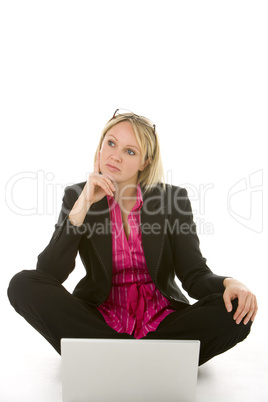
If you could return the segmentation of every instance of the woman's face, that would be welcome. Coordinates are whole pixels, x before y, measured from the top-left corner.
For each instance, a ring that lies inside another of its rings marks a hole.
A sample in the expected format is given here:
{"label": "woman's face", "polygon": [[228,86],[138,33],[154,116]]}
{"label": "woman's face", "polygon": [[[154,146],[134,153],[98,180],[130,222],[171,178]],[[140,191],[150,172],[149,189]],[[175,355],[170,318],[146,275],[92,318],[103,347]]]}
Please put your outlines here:
{"label": "woman's face", "polygon": [[[106,174],[116,181],[121,188],[130,185],[137,184],[138,174],[138,170],[142,171],[148,163],[142,164],[142,156],[141,151],[136,139],[130,122],[126,121],[123,121],[112,127],[106,134],[102,143],[100,159],[100,169],[102,174]],[[113,168],[114,165],[117,169]]]}

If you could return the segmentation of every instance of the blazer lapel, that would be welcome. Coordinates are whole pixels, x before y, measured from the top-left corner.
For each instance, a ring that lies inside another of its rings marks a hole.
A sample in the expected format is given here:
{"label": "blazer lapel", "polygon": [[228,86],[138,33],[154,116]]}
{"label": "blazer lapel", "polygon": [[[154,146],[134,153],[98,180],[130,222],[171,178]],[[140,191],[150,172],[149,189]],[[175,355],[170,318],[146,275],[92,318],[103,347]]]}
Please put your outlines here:
{"label": "blazer lapel", "polygon": [[164,194],[160,186],[158,185],[150,192],[143,196],[143,205],[141,211],[141,220],[142,240],[143,248],[147,266],[150,274],[153,279],[156,280],[158,270],[160,265],[165,241],[165,222],[167,214],[165,205]]}
{"label": "blazer lapel", "polygon": [[94,249],[95,249],[99,259],[100,263],[106,274],[110,282],[112,278],[112,227],[110,221],[110,217],[109,208],[106,196],[101,200],[92,205],[87,215],[86,220],[86,224],[90,233],[89,241],[91,241]]}

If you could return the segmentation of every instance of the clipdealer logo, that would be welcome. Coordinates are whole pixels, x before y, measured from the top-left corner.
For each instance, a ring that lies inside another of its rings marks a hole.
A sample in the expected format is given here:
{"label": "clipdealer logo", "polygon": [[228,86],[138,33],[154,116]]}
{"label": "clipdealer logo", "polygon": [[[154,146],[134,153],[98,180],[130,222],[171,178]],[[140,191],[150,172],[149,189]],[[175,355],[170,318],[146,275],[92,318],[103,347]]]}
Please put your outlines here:
{"label": "clipdealer logo", "polygon": [[263,230],[263,170],[261,169],[254,172],[234,183],[228,192],[227,197],[227,207],[230,214],[238,223],[251,230],[257,233],[261,233]]}
{"label": "clipdealer logo", "polygon": [[[6,184],[5,195],[6,206],[14,213],[18,215],[28,216],[39,215],[54,215],[57,220],[61,207],[61,203],[64,189],[73,183],[60,184],[54,182],[55,176],[52,172],[44,172],[43,170],[29,171],[19,172],[11,176]],[[263,232],[263,169],[260,169],[235,182],[230,188],[227,194],[227,211],[234,220],[248,229],[257,233]],[[215,186],[211,183],[197,186],[190,183],[184,183],[179,186],[186,188],[192,207],[197,206],[192,210],[198,234],[214,234],[214,224],[205,220],[205,213],[207,192],[213,190]],[[166,182],[173,183],[170,176],[172,172],[168,171],[169,178]],[[174,205],[174,200],[170,200],[175,208],[179,206]],[[157,226],[150,230],[158,231]],[[171,230],[177,230],[176,226]]]}
{"label": "clipdealer logo", "polygon": [[[24,216],[43,215],[55,215],[55,220],[59,211],[61,204],[63,190],[68,184],[65,185],[52,183],[56,176],[51,172],[46,173],[42,170],[35,171],[27,171],[19,172],[10,177],[10,178],[6,184],[5,197],[6,204],[13,213]],[[24,198],[23,196],[25,191],[32,195]]]}
{"label": "clipdealer logo", "polygon": [[[143,235],[159,235],[164,234],[179,235],[179,234],[183,235],[196,234],[196,223],[192,221],[190,224],[185,222],[181,223],[178,219],[171,223],[168,219],[164,221],[163,227],[159,222],[149,223],[140,223],[140,225],[134,222],[131,226],[131,228],[137,235],[140,231]],[[101,223],[94,222],[92,225],[90,222],[85,222],[80,226],[77,227],[71,224],[69,220],[66,221],[66,233],[68,234],[72,233],[78,235],[85,235],[89,240],[92,236],[96,235],[100,236],[101,235],[113,234],[116,238],[120,238],[124,235],[123,231],[124,231],[123,227],[118,227],[116,230],[114,223],[109,219],[105,219],[105,221]],[[212,234],[210,228],[206,230],[206,234]]]}

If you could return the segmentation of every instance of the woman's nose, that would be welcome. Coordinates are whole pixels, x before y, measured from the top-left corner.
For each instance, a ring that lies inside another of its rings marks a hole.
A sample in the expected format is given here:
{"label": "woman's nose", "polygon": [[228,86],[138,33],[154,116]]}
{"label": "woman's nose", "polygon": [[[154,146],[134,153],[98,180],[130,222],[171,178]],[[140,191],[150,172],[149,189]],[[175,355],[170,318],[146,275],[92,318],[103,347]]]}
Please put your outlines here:
{"label": "woman's nose", "polygon": [[119,150],[115,150],[112,154],[111,156],[112,158],[113,159],[117,161],[121,161],[122,158],[121,153]]}

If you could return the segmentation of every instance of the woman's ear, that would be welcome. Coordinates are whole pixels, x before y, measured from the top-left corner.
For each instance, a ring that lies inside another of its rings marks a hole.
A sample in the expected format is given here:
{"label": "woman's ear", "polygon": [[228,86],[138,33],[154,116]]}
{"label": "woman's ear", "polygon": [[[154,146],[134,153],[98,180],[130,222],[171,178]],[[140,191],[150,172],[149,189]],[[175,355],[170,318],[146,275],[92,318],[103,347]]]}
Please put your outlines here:
{"label": "woman's ear", "polygon": [[143,171],[150,162],[149,157],[141,167],[139,170],[139,171]]}

